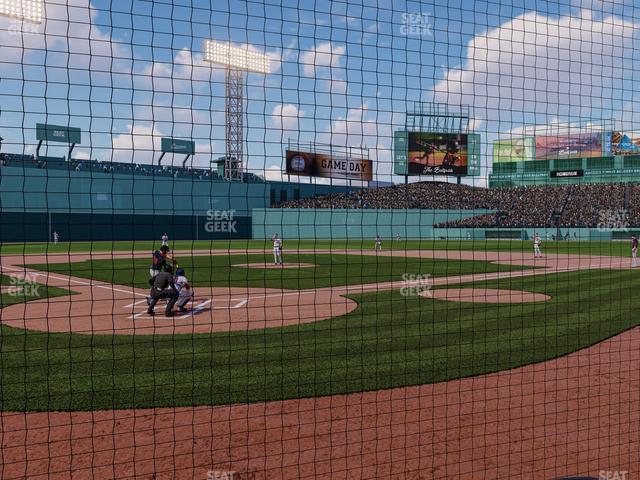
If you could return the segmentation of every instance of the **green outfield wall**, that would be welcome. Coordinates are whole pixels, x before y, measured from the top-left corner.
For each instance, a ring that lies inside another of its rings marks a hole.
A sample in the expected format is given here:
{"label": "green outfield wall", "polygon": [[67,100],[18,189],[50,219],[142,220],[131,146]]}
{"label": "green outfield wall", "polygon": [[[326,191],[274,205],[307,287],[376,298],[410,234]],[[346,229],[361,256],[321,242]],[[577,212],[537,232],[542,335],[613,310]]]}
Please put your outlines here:
{"label": "green outfield wall", "polygon": [[40,168],[3,165],[0,169],[0,242],[27,242],[51,240],[54,231],[65,241],[145,240],[159,238],[165,231],[172,239],[238,239],[251,237],[251,211],[256,208],[264,208],[282,201],[346,191],[350,187],[282,182],[245,183],[189,177],[182,178],[163,175],[149,176],[141,174],[83,171],[76,171],[66,168]]}
{"label": "green outfield wall", "polygon": [[252,213],[252,236],[257,239],[270,238],[275,232],[286,238],[317,239],[372,239],[377,235],[386,238],[392,238],[398,233],[403,238],[431,238],[434,234],[434,225],[492,212],[488,210],[419,210],[365,209],[254,209]]}
{"label": "green outfield wall", "polygon": [[497,239],[531,240],[537,231],[544,241],[560,240],[575,241],[597,241],[626,240],[633,234],[640,234],[640,229],[554,228],[440,228],[433,225],[493,212],[489,210],[405,210],[369,209],[254,209],[252,213],[252,237],[256,239],[270,238],[275,233],[279,233],[283,238],[320,239],[372,239],[378,234],[383,238],[389,239],[394,238],[397,232],[403,238],[474,240]]}
{"label": "green outfield wall", "polygon": [[565,227],[543,228],[433,228],[433,237],[437,239],[473,239],[477,240],[492,239],[509,239],[532,240],[535,233],[539,233],[543,240],[553,241],[557,240],[580,241],[599,241],[622,240],[630,238],[631,234],[638,233],[639,229],[608,229],[586,228],[569,228]]}

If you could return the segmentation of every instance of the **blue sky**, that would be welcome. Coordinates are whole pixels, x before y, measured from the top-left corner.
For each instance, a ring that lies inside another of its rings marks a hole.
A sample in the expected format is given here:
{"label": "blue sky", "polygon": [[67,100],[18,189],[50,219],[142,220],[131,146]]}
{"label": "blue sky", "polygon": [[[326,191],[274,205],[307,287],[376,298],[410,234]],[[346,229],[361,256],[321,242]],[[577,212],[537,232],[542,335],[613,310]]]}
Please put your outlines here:
{"label": "blue sky", "polygon": [[[206,37],[246,45],[271,55],[273,71],[269,76],[247,75],[246,160],[251,171],[279,179],[286,142],[320,142],[339,146],[367,145],[380,181],[400,180],[392,175],[392,135],[404,125],[406,109],[416,100],[471,104],[474,130],[483,136],[483,174],[490,164],[491,140],[521,131],[524,124],[580,124],[585,128],[599,128],[603,120],[613,119],[617,128],[636,129],[638,77],[637,73],[639,9],[632,1],[514,2],[452,1],[418,2],[397,0],[359,1],[223,1],[185,0],[163,1],[47,0],[45,24],[33,26],[0,17],[0,135],[6,139],[3,151],[33,151],[36,121],[81,127],[85,134],[77,156],[107,160],[147,162],[158,156],[161,136],[193,138],[197,144],[196,164],[208,166],[209,160],[224,154],[224,70],[202,62],[201,49]],[[64,154],[62,147],[50,149],[50,154]]]}

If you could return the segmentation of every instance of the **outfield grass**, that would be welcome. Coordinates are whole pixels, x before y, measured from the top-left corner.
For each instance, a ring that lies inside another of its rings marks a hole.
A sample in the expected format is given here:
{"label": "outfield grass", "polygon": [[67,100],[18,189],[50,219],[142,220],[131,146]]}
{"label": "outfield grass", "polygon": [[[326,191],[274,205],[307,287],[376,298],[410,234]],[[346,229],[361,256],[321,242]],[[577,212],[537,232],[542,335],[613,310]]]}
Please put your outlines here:
{"label": "outfield grass", "polygon": [[[160,246],[159,241],[139,241],[135,242],[83,242],[61,243],[57,245],[45,243],[9,244],[0,244],[0,254],[5,255],[14,254],[19,255],[26,254],[100,252],[152,251]],[[507,251],[533,253],[533,241],[509,240],[447,240],[429,239],[396,241],[389,239],[383,239],[384,248],[394,250],[424,250]],[[630,256],[630,242],[626,241],[613,242],[609,241],[543,241],[543,252],[548,253],[568,253],[586,255],[601,255]],[[271,242],[267,240],[200,241],[171,241],[174,250],[271,249]],[[373,250],[373,239],[337,240],[293,240],[285,239],[285,252],[293,252],[300,249],[356,249]]]}
{"label": "outfield grass", "polygon": [[344,316],[310,324],[244,332],[167,336],[96,336],[37,333],[2,327],[0,360],[2,409],[9,410],[87,410],[121,408],[228,404],[346,393],[435,382],[498,371],[553,358],[583,348],[638,325],[636,313],[640,307],[639,272],[627,270],[606,271],[596,270],[478,283],[473,286],[520,289],[553,295],[548,302],[513,305],[491,305],[450,302],[419,297],[402,297],[398,291],[365,294],[352,297],[360,303],[357,310]]}
{"label": "outfield grass", "polygon": [[[274,263],[271,254],[229,255],[179,257],[179,266],[185,268],[189,279],[195,287],[202,286],[268,287],[294,290],[393,281],[401,281],[404,275],[429,275],[433,277],[450,276],[464,274],[519,270],[530,268],[514,265],[497,264],[481,261],[363,255],[327,254],[286,254],[284,258],[287,263],[313,263],[315,268],[285,269],[273,269],[233,267],[245,263]],[[29,267],[61,274],[94,279],[121,285],[129,285],[141,288],[148,288],[150,260],[141,258],[110,260],[90,260],[68,264],[48,264],[29,265]]]}

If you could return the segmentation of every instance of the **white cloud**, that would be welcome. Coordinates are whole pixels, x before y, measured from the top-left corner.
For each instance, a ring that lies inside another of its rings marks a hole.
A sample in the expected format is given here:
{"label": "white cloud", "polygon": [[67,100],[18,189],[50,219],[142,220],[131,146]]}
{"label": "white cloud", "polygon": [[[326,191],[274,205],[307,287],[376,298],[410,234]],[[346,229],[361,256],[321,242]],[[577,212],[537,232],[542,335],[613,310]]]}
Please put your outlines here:
{"label": "white cloud", "polygon": [[266,180],[275,181],[286,181],[286,174],[283,174],[281,166],[276,165],[272,165],[268,167],[263,171],[259,172],[259,174],[263,174]]}
{"label": "white cloud", "polygon": [[[112,136],[113,152],[111,161],[131,163],[143,163],[148,164],[156,162],[161,154],[161,138],[175,136],[159,127],[155,122],[132,124],[127,125],[128,132]],[[216,143],[201,140],[196,142],[195,155],[189,160],[189,165],[205,167],[209,167],[212,154],[216,148]],[[163,161],[163,165],[181,165],[184,156],[179,155],[167,154]]]}
{"label": "white cloud", "polygon": [[589,15],[554,18],[543,16],[533,11],[519,16],[484,34],[476,36],[468,45],[466,60],[461,68],[448,71],[444,79],[435,85],[433,94],[434,100],[454,104],[470,104],[481,118],[497,121],[505,116],[499,112],[508,112],[508,123],[518,121],[527,114],[569,115],[587,117],[592,109],[607,101],[625,76],[625,58],[632,58],[634,34],[638,25],[618,17],[611,16],[596,22]]}
{"label": "white cloud", "polygon": [[[319,134],[316,139],[319,143],[333,145],[339,151],[343,151],[349,147],[366,147],[369,157],[373,162],[374,180],[390,180],[393,168],[392,160],[393,126],[402,124],[404,114],[372,110],[366,103],[354,108],[349,109],[346,114],[333,121],[325,132]],[[360,153],[357,149],[352,153]]]}
{"label": "white cloud", "polygon": [[151,124],[137,124],[135,125],[127,125],[128,133],[117,135],[113,137],[113,161],[121,161],[131,163],[152,163],[156,158],[156,152],[160,152],[160,139],[163,135]]}
{"label": "white cloud", "polygon": [[292,104],[281,105],[274,106],[274,108],[271,115],[274,128],[279,130],[294,131],[298,131],[299,121],[300,117],[304,116],[304,112],[299,110],[298,107]]}
{"label": "white cloud", "polygon": [[[305,52],[300,55],[300,62],[303,66],[303,71],[306,76],[313,76],[317,74],[319,68],[342,69],[342,60],[346,50],[344,46],[336,45],[330,42],[325,42],[317,45],[311,50]],[[331,78],[330,73],[328,78]]]}
{"label": "white cloud", "polygon": [[511,129],[507,132],[506,139],[510,136],[518,136],[563,135],[583,133],[590,133],[611,130],[614,126],[598,123],[586,122],[582,124],[578,123],[574,123],[564,122],[555,117],[545,124],[536,125],[518,126]]}

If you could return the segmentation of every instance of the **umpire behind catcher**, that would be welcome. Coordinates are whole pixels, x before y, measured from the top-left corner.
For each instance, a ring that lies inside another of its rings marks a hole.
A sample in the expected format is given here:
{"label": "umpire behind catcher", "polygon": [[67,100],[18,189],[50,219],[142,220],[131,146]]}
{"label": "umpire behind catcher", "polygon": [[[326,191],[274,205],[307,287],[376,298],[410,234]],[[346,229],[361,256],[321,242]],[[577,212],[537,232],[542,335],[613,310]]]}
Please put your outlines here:
{"label": "umpire behind catcher", "polygon": [[175,287],[173,275],[173,269],[170,265],[166,265],[164,271],[159,273],[149,281],[152,286],[150,292],[149,307],[146,314],[154,315],[154,307],[160,299],[167,299],[167,303],[165,311],[165,316],[170,317],[174,317],[173,307],[177,300],[179,294]]}

